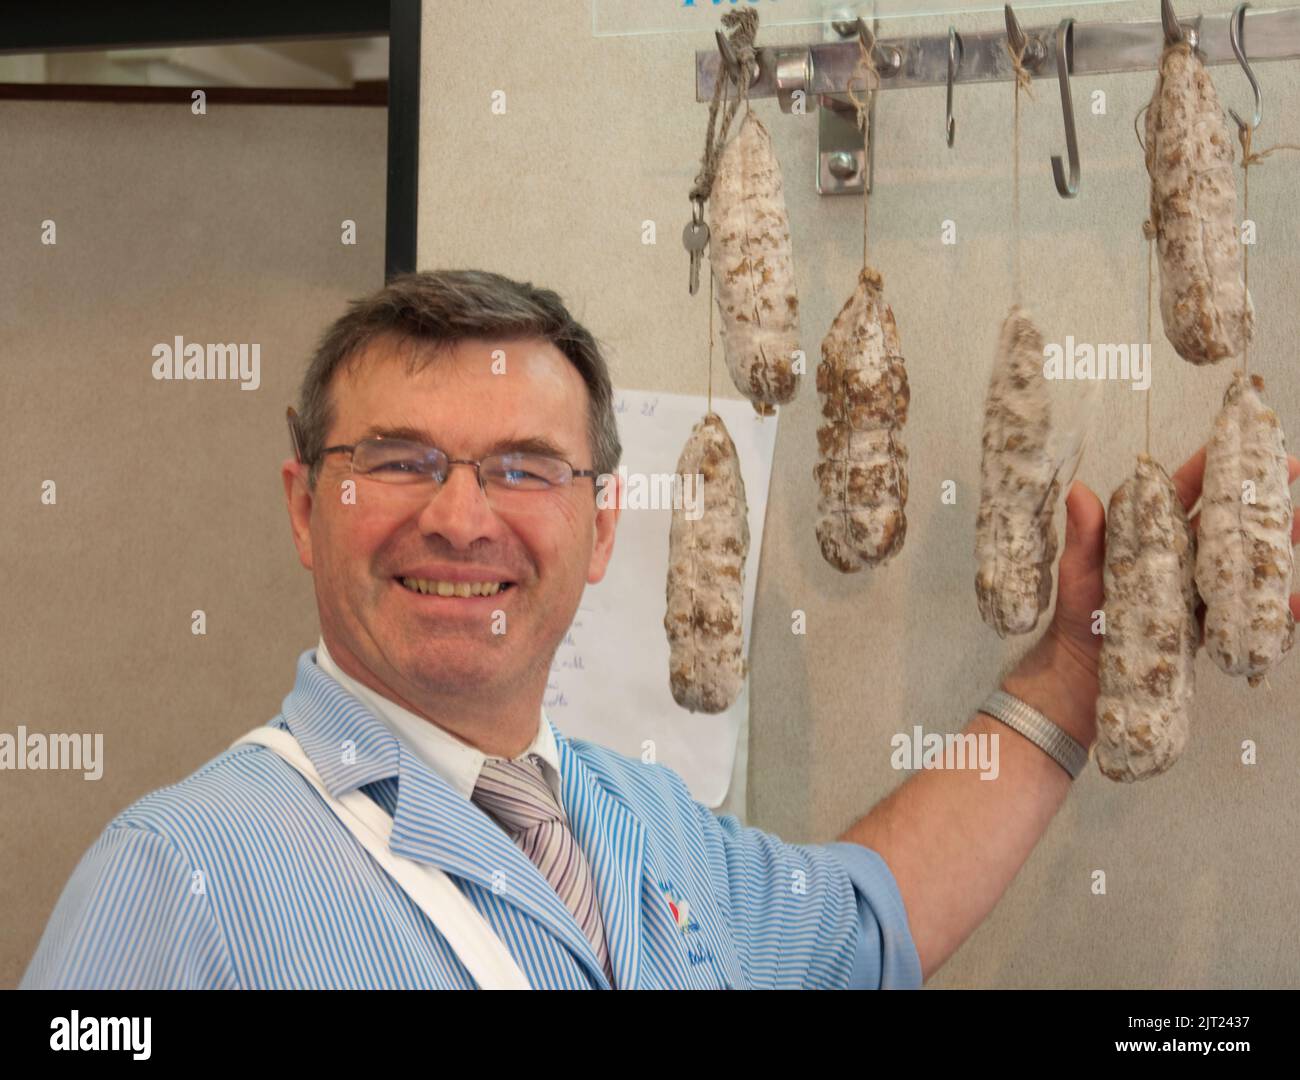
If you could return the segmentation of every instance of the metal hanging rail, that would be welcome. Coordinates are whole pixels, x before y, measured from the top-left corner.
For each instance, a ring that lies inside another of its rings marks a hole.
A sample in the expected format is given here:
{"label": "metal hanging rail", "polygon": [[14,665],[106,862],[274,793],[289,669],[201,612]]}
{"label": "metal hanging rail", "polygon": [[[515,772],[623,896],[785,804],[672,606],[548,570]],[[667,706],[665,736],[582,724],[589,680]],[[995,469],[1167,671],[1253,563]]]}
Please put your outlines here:
{"label": "metal hanging rail", "polygon": [[[759,70],[749,89],[750,99],[778,97],[782,111],[793,112],[796,90],[806,97],[846,93],[861,52],[854,28],[848,41],[796,46],[755,48]],[[1156,70],[1165,39],[1161,20],[1124,23],[1088,23],[1065,19],[1073,24],[1068,68],[1071,76]],[[883,90],[947,85],[950,54],[950,33],[919,37],[877,38],[875,56]],[[1252,7],[1246,14],[1250,62],[1300,59],[1300,8],[1257,10]],[[1014,74],[1006,48],[1007,30],[954,33],[961,46],[954,79],[956,84],[1010,81]],[[1179,18],[1180,25],[1198,35],[1196,48],[1206,64],[1236,63],[1229,36],[1232,14]],[[1030,43],[1022,63],[1034,76],[1056,76],[1058,24],[1023,29]],[[696,101],[710,102],[722,59],[717,48],[696,51]]]}
{"label": "metal hanging rail", "polygon": [[[873,162],[866,157],[847,92],[864,46],[871,49],[882,90],[947,86],[946,140],[949,147],[954,145],[953,93],[955,84],[1012,81],[1015,72],[1006,42],[1024,45],[1021,63],[1031,76],[1056,76],[1060,87],[1068,160],[1068,175],[1062,157],[1051,158],[1055,185],[1062,198],[1074,198],[1080,190],[1080,169],[1070,80],[1072,76],[1156,70],[1165,44],[1186,38],[1206,64],[1238,63],[1249,81],[1255,100],[1252,124],[1231,113],[1240,128],[1258,126],[1261,91],[1251,68],[1252,61],[1300,59],[1300,7],[1250,13],[1250,57],[1244,47],[1248,3],[1239,3],[1231,14],[1178,19],[1171,0],[1161,0],[1161,19],[1143,22],[1084,24],[1065,17],[1054,26],[1022,28],[1010,4],[1004,8],[1005,29],[960,34],[950,25],[946,34],[896,39],[879,39],[863,18],[829,22],[829,33],[847,40],[796,46],[756,48],[748,95],[751,99],[777,96],[782,112],[804,113],[821,105],[816,186],[820,194],[856,194],[869,189]],[[696,52],[696,101],[711,101],[720,71],[726,68],[738,82],[739,66],[725,36],[717,33],[717,49]],[[866,146],[875,144],[872,116]]]}

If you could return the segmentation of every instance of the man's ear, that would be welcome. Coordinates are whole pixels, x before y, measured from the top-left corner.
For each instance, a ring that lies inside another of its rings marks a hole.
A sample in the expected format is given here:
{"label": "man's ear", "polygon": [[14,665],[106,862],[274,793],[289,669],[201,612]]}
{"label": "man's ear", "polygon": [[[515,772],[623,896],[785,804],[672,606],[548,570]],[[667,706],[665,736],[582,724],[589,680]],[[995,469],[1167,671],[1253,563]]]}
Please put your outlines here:
{"label": "man's ear", "polygon": [[[621,511],[622,501],[618,475],[612,474],[605,478],[605,485],[596,503],[594,530],[595,535],[588,573],[588,584],[597,584],[602,580],[613,551],[616,527]],[[598,482],[603,478],[597,477]]]}
{"label": "man's ear", "polygon": [[311,517],[314,497],[307,485],[308,467],[291,457],[282,463],[282,478],[293,537],[302,565],[309,570],[313,569],[311,541]]}

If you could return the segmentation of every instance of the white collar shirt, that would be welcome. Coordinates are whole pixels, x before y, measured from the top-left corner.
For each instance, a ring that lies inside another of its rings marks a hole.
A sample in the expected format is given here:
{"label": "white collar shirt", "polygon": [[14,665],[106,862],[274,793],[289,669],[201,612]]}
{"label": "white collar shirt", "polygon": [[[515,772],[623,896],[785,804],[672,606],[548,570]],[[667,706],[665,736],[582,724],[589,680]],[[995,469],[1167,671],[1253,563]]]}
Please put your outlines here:
{"label": "white collar shirt", "polygon": [[[467,799],[471,797],[488,755],[432,722],[404,708],[343,672],[331,656],[322,637],[316,648],[316,664],[375,714],[407,748]],[[558,805],[562,807],[559,756],[553,732],[543,709],[539,709],[538,730],[532,743],[515,760],[535,754],[542,758],[544,775]]]}

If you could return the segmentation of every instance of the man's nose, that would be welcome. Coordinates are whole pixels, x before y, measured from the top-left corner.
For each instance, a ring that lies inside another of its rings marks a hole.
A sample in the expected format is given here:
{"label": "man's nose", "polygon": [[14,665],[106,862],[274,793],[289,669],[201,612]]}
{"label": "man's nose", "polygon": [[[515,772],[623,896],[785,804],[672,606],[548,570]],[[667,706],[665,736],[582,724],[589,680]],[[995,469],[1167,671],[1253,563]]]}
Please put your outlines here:
{"label": "man's nose", "polygon": [[490,532],[494,515],[479,481],[477,468],[473,464],[453,463],[448,466],[448,475],[441,485],[437,485],[419,520],[421,530],[426,533],[438,532],[456,547],[466,547],[474,541]]}

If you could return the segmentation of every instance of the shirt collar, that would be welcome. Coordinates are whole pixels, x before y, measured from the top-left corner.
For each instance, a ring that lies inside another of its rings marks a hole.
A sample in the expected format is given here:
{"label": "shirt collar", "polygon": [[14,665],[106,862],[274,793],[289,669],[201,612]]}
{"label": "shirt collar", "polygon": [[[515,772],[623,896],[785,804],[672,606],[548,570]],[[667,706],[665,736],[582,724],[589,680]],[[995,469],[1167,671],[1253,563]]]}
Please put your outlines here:
{"label": "shirt collar", "polygon": [[[342,671],[330,655],[322,636],[318,643],[315,654],[315,665],[371,711],[407,749],[467,799],[471,798],[487,755],[441,727],[401,706]],[[561,779],[559,755],[553,731],[544,709],[540,709],[537,733],[532,742],[515,760],[535,754],[543,761],[542,771],[559,805],[561,800]]]}

